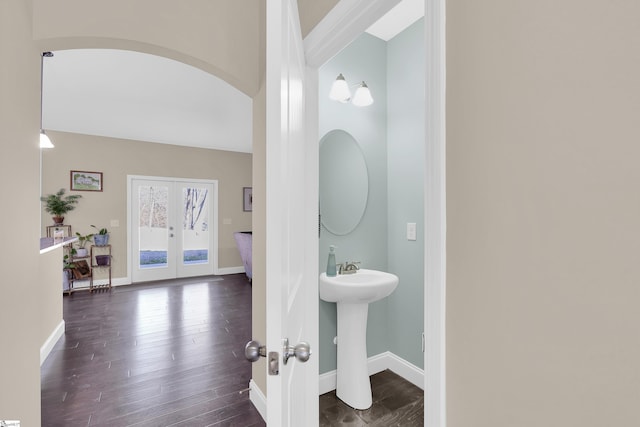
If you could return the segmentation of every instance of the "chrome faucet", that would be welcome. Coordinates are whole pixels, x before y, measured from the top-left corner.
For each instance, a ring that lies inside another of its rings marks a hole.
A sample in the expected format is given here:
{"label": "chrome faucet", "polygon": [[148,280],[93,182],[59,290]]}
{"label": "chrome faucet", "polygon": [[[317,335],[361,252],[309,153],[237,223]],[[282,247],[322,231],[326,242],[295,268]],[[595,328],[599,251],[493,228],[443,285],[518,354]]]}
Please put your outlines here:
{"label": "chrome faucet", "polygon": [[338,274],[354,274],[358,271],[360,267],[359,266],[360,262],[347,262],[339,264],[339,269]]}

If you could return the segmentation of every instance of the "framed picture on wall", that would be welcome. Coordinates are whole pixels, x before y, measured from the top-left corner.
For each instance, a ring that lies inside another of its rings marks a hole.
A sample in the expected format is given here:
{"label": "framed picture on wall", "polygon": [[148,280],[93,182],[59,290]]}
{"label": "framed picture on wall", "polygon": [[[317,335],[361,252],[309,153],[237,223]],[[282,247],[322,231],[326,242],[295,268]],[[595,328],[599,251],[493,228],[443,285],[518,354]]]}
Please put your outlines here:
{"label": "framed picture on wall", "polygon": [[70,172],[70,189],[73,191],[103,191],[103,172],[71,171]]}
{"label": "framed picture on wall", "polygon": [[252,187],[243,187],[243,211],[247,212],[251,212],[252,210]]}

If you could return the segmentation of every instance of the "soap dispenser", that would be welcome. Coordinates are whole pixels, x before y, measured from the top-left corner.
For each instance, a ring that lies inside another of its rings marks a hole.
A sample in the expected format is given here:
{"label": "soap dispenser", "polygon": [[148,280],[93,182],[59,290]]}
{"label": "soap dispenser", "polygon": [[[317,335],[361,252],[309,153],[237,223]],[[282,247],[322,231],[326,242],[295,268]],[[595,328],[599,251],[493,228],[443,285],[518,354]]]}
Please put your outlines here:
{"label": "soap dispenser", "polygon": [[335,246],[334,245],[330,245],[326,272],[326,276],[331,277],[335,277],[337,273],[336,270],[335,248]]}

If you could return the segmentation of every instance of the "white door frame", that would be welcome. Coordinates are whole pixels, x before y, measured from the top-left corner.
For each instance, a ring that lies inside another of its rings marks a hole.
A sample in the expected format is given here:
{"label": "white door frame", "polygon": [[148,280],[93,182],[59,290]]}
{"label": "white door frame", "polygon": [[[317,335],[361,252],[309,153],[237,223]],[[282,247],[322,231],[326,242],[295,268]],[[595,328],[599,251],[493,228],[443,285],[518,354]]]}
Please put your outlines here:
{"label": "white door frame", "polygon": [[[425,56],[426,60],[425,77],[426,88],[425,147],[425,232],[424,325],[425,337],[424,372],[425,414],[424,425],[428,427],[446,427],[446,340],[445,327],[446,291],[446,183],[445,132],[446,128],[445,105],[446,74],[445,37],[445,0],[425,0]],[[341,0],[304,40],[307,64],[307,96],[317,97],[318,87],[318,68],[325,63],[360,35],[373,23],[399,2],[399,0]],[[318,107],[309,103],[307,115],[308,144],[317,144],[319,139],[318,130]]]}
{"label": "white door frame", "polygon": [[155,180],[162,181],[191,182],[196,183],[200,182],[213,185],[212,204],[212,210],[213,224],[211,224],[211,230],[213,233],[213,246],[211,256],[211,261],[213,264],[213,274],[220,274],[218,263],[218,248],[219,244],[218,239],[218,181],[207,179],[196,179],[154,176],[134,175],[127,175],[127,268],[127,282],[132,283],[133,259],[132,261],[133,248],[131,243],[132,229],[132,219],[133,215],[132,211],[133,207],[131,201],[133,180]]}

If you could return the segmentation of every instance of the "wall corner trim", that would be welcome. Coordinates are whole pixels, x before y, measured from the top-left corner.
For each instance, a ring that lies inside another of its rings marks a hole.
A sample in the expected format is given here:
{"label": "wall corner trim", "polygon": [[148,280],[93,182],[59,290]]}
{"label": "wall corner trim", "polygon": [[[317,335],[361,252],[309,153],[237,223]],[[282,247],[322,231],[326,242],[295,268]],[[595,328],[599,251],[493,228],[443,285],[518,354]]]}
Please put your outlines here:
{"label": "wall corner trim", "polygon": [[371,24],[376,21],[401,1],[399,0],[380,0],[376,1],[364,0],[340,0],[304,39],[305,55],[308,66],[318,67],[326,62],[365,31]]}

